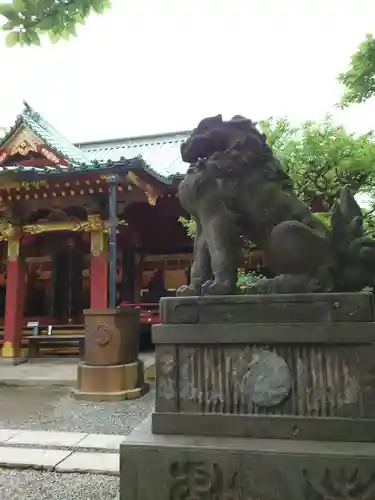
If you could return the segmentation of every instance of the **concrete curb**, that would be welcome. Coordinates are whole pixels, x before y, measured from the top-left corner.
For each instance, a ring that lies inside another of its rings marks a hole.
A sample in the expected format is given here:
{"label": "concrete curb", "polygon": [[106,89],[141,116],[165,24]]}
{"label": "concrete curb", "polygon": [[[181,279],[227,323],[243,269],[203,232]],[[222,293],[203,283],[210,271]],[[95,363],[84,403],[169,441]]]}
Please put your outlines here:
{"label": "concrete curb", "polygon": [[43,470],[51,472],[93,474],[118,476],[120,471],[119,452],[86,452],[67,450],[39,448],[0,447],[0,468],[15,469],[26,469]]}
{"label": "concrete curb", "polygon": [[0,429],[0,468],[33,469],[68,473],[86,473],[119,476],[119,452],[120,444],[126,440],[126,435],[89,434],[85,433],[67,432],[39,431],[12,429]]}

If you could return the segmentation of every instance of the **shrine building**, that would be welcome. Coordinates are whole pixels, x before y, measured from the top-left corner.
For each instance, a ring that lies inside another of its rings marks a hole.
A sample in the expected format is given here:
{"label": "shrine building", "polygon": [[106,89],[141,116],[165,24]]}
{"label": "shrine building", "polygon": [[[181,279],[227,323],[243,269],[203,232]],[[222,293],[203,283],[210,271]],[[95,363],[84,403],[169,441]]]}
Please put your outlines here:
{"label": "shrine building", "polygon": [[83,310],[87,308],[108,308],[108,176],[117,175],[117,305],[141,306],[141,323],[148,324],[155,322],[158,314],[157,304],[161,296],[174,295],[176,288],[187,282],[192,258],[192,242],[177,219],[184,214],[177,197],[177,187],[186,169],[180,158],[180,145],[187,137],[189,131],[161,135],[78,144],[74,145],[61,135],[26,102],[24,110],[0,141],[0,342],[3,357],[17,358],[25,344],[24,336],[30,333],[29,323],[35,322],[57,333],[84,331]]}

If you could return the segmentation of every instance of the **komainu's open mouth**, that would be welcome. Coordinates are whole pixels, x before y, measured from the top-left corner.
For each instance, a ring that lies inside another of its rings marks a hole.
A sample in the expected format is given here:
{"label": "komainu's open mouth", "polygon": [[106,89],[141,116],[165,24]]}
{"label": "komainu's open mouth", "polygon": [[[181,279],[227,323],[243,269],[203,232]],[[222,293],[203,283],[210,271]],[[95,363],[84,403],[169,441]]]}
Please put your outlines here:
{"label": "komainu's open mouth", "polygon": [[184,162],[193,163],[197,162],[200,159],[207,159],[216,152],[224,151],[226,148],[226,142],[221,141],[219,137],[204,135],[203,133],[198,135],[193,135],[186,141],[181,145],[181,155]]}

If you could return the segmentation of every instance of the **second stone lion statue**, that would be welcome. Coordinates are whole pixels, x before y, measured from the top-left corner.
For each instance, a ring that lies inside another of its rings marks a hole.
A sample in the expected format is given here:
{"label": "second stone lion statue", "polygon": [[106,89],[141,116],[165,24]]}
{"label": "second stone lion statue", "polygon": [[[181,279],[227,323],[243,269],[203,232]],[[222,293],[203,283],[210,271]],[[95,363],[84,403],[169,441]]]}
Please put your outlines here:
{"label": "second stone lion statue", "polygon": [[375,241],[365,237],[362,214],[349,188],[343,188],[340,200],[331,216],[332,230],[327,228],[294,193],[291,180],[273,155],[263,136],[252,121],[238,115],[226,122],[218,115],[201,121],[188,139],[181,146],[182,159],[191,165],[179,188],[180,205],[196,218],[196,232],[194,246],[194,260],[191,272],[191,283],[178,289],[178,295],[220,295],[236,293],[237,269],[242,245],[241,238],[246,238],[264,250],[276,278],[261,280],[249,289],[248,293],[290,293],[344,291],[356,291],[375,283]]}

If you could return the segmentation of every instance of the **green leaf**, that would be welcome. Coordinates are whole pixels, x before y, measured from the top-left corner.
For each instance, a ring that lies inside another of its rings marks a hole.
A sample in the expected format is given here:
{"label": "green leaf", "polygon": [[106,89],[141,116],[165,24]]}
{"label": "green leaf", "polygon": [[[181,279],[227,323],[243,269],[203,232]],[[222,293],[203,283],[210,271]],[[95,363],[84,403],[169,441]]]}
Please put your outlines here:
{"label": "green leaf", "polygon": [[73,22],[72,22],[68,24],[67,29],[70,35],[77,37],[76,26],[77,25]]}
{"label": "green leaf", "polygon": [[48,9],[44,6],[43,7],[43,2],[41,2],[37,0],[24,0],[25,4],[25,8],[22,12],[22,15],[26,17],[28,19],[35,16],[37,18],[42,18],[47,15],[48,11],[51,7],[51,2],[49,1]]}
{"label": "green leaf", "polygon": [[[30,11],[36,12],[37,11],[42,11],[48,6],[50,6],[51,2],[52,1],[48,0],[48,3],[38,0],[24,0],[27,10]],[[42,4],[44,3],[45,5]]]}
{"label": "green leaf", "polygon": [[64,41],[69,41],[70,37],[70,32],[66,29],[67,30],[63,30],[61,34],[61,39],[66,40]]}
{"label": "green leaf", "polygon": [[61,35],[56,33],[50,32],[48,34],[50,40],[52,44],[57,44],[61,39]]}
{"label": "green leaf", "polygon": [[74,19],[77,24],[79,24],[84,25],[86,21],[85,17],[80,13],[76,13],[74,16]]}
{"label": "green leaf", "polygon": [[13,0],[13,5],[14,9],[20,12],[22,12],[26,10],[26,4],[24,0]]}
{"label": "green leaf", "polygon": [[10,32],[6,37],[6,46],[10,48],[16,46],[20,41],[20,33],[18,32]]}
{"label": "green leaf", "polygon": [[19,35],[19,43],[21,46],[22,47],[26,45],[30,45],[30,42],[26,32],[20,32]]}
{"label": "green leaf", "polygon": [[49,17],[46,17],[35,26],[42,31],[48,31],[55,27],[55,19],[51,16],[47,16]]}
{"label": "green leaf", "polygon": [[27,0],[30,1],[35,2],[39,5],[40,5],[42,9],[51,9],[54,4],[55,4],[55,0]]}
{"label": "green leaf", "polygon": [[27,44],[32,45],[38,45],[38,47],[41,43],[40,44],[40,39],[36,31],[32,30],[28,30],[25,35],[29,43]]}
{"label": "green leaf", "polygon": [[85,2],[87,3],[83,3],[79,6],[79,10],[80,14],[83,18],[85,18],[89,15],[91,7],[90,3]]}
{"label": "green leaf", "polygon": [[104,11],[105,7],[103,0],[92,0],[92,7],[95,12],[99,14],[100,14]]}
{"label": "green leaf", "polygon": [[19,21],[7,21],[2,27],[2,29],[6,31],[11,30],[12,30],[18,26],[19,26]]}
{"label": "green leaf", "polygon": [[11,4],[6,4],[2,3],[1,5],[0,3],[0,15],[4,16],[5,17],[9,20],[16,21],[20,21],[20,18],[18,13]]}

